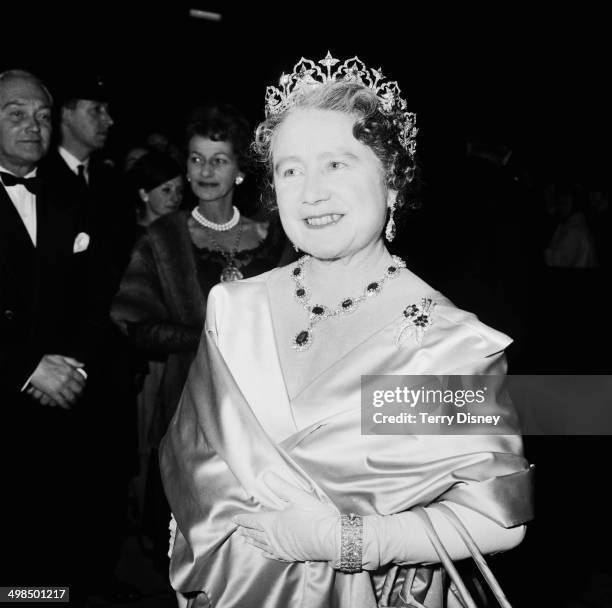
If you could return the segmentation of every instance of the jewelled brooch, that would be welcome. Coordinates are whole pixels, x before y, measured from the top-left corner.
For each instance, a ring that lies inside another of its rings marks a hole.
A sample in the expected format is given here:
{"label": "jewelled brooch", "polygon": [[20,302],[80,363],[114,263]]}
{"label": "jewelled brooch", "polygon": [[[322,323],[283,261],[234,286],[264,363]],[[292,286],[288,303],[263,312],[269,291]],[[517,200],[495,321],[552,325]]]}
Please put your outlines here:
{"label": "jewelled brooch", "polygon": [[437,302],[429,298],[423,298],[420,305],[414,303],[409,305],[404,309],[403,314],[405,318],[400,326],[396,340],[396,346],[400,347],[408,335],[413,335],[417,344],[421,345],[424,334],[434,323],[432,314]]}

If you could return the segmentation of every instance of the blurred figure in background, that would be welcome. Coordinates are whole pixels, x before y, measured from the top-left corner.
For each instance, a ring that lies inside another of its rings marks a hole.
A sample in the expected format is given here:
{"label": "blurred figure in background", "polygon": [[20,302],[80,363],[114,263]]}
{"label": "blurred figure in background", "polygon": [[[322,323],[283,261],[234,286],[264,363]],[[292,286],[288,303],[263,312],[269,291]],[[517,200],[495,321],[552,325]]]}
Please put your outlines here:
{"label": "blurred figure in background", "polygon": [[168,148],[170,144],[169,138],[164,134],[158,131],[154,131],[147,134],[145,142],[149,149],[164,153],[167,152]]}
{"label": "blurred figure in background", "polygon": [[182,168],[174,159],[161,152],[153,151],[145,154],[137,160],[127,175],[127,179],[130,197],[134,202],[138,227],[138,236],[142,236],[145,230],[152,222],[169,213],[178,210],[183,200],[184,181]]}
{"label": "blurred figure in background", "polygon": [[550,267],[565,268],[593,268],[598,265],[596,257],[595,244],[580,198],[580,193],[578,187],[567,185],[557,185],[549,212],[556,220],[554,231],[551,239],[544,253],[546,265]]}
{"label": "blurred figure in background", "polygon": [[[150,151],[138,159],[126,176],[128,200],[136,208],[137,222],[136,232],[138,239],[144,235],[148,226],[161,217],[179,209],[183,199],[184,178],[181,166],[164,152]],[[151,352],[133,351],[136,372],[135,377],[135,388],[138,393],[137,400],[139,468],[139,475],[134,481],[136,503],[140,514],[144,513],[144,498],[148,464],[152,446],[149,440],[152,418],[163,375],[165,364],[165,355],[154,356]],[[143,532],[142,540],[147,547],[147,537],[154,535],[154,523],[148,515],[140,524]]]}
{"label": "blurred figure in background", "polygon": [[184,165],[184,157],[180,149],[171,139],[168,135],[161,131],[150,131],[145,138],[145,145],[148,150],[160,152],[164,153],[170,156],[177,162],[182,165]]}
{"label": "blurred figure in background", "polygon": [[590,224],[595,244],[598,261],[601,268],[609,268],[611,259],[610,236],[612,234],[610,214],[609,196],[600,185],[593,185],[588,188],[587,197],[588,214],[591,219]]}
{"label": "blurred figure in background", "polygon": [[184,174],[185,159],[179,148],[164,134],[156,131],[148,133],[146,136],[131,141],[124,151],[121,164],[124,175],[133,167],[136,162],[146,154],[150,152],[155,152],[163,154],[170,157],[183,168],[180,173]]}
{"label": "blurred figure in background", "polygon": [[135,145],[127,150],[127,151],[123,157],[122,169],[124,174],[128,172],[140,158],[147,154],[149,150],[145,147],[140,145]]}

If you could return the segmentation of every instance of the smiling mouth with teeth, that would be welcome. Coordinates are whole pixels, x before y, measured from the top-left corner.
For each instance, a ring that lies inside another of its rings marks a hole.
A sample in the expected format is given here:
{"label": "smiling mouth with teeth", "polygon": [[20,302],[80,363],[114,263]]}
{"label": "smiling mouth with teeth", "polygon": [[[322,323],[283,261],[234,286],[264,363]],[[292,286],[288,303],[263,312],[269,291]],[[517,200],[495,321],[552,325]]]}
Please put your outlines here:
{"label": "smiling mouth with teeth", "polygon": [[306,223],[310,226],[319,227],[337,223],[344,215],[338,214],[329,214],[327,215],[307,218],[305,219]]}

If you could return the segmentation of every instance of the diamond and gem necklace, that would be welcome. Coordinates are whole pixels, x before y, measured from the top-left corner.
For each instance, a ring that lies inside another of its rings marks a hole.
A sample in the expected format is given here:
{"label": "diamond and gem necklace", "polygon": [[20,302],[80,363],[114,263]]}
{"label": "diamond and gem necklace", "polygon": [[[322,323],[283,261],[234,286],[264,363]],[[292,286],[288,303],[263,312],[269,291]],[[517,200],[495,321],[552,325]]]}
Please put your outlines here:
{"label": "diamond and gem necklace", "polygon": [[307,327],[299,331],[292,340],[292,345],[295,350],[302,351],[309,349],[313,340],[313,326],[323,319],[329,318],[353,312],[363,302],[369,297],[378,295],[387,279],[397,276],[406,265],[402,259],[396,256],[392,256],[392,262],[386,269],[382,279],[368,283],[360,296],[344,298],[334,310],[320,304],[311,305],[309,292],[302,282],[305,274],[304,267],[311,256],[307,255],[299,259],[296,266],[291,270],[291,278],[295,282],[294,297],[310,313]]}

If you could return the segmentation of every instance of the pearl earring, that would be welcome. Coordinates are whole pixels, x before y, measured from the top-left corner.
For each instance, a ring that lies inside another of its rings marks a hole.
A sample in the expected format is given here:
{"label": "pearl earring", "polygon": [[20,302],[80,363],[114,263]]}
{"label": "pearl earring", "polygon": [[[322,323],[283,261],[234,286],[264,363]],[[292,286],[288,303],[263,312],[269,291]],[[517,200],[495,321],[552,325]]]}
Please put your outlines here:
{"label": "pearl earring", "polygon": [[244,177],[239,175],[235,179],[235,184],[237,185],[241,185],[243,182],[244,181]]}

